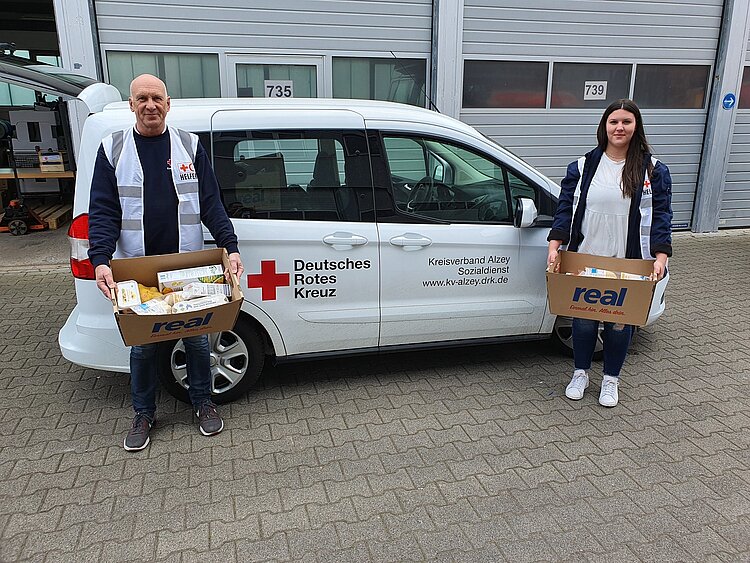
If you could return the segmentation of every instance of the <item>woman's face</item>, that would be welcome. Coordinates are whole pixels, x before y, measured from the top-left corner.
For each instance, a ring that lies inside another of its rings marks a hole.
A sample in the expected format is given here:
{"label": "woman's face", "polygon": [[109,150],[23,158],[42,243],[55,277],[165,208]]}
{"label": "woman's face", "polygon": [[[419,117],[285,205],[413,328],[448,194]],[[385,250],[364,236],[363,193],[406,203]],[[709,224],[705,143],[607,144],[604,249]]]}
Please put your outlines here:
{"label": "woman's face", "polygon": [[607,119],[606,128],[608,143],[608,147],[617,148],[628,148],[636,127],[636,119],[634,114],[624,109],[618,109],[611,113]]}

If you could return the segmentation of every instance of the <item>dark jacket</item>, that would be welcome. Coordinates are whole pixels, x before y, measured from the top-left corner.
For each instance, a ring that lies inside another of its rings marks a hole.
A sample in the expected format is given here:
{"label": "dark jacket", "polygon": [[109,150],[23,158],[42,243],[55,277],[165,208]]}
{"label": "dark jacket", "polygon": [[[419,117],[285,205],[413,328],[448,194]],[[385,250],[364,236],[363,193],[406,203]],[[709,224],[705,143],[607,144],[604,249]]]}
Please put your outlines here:
{"label": "dark jacket", "polygon": [[[631,198],[626,247],[626,258],[646,259],[655,257],[657,251],[672,256],[671,233],[672,212],[671,203],[671,178],[668,168],[661,161],[656,161],[649,179],[652,196],[652,209],[650,227],[640,211],[645,186],[640,185],[635,195]],[[553,225],[547,240],[561,240],[563,244],[567,244],[567,251],[577,251],[584,238],[581,231],[589,187],[603,155],[603,150],[598,147],[585,155],[585,162],[582,175],[579,171],[578,160],[569,164],[566,175],[561,184],[561,191]],[[581,182],[580,198],[573,217],[573,198],[580,178]],[[648,241],[644,241],[650,252],[650,256],[642,251],[642,237],[648,237]],[[644,179],[651,155],[645,155],[643,166]]]}

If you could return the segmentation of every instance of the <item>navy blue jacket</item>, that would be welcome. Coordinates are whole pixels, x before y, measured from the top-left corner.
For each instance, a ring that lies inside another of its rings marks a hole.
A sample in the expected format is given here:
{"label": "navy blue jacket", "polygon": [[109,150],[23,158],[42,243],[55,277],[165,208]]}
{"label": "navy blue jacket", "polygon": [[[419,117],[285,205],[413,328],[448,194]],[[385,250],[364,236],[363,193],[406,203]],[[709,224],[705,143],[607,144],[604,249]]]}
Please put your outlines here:
{"label": "navy blue jacket", "polygon": [[[179,243],[177,213],[177,198],[168,162],[170,155],[170,133],[166,132],[158,137],[143,137],[135,132],[134,137],[144,175],[144,239],[146,256],[179,252]],[[93,174],[89,207],[89,247],[88,254],[93,266],[109,263],[115,251],[117,241],[120,235],[122,214],[114,169],[100,144]],[[228,253],[238,252],[237,237],[221,201],[218,184],[206,152],[199,141],[195,157],[195,166],[199,184],[201,220],[211,233],[218,247],[226,248]]]}
{"label": "navy blue jacket", "polygon": [[[568,245],[567,251],[577,251],[584,237],[581,231],[583,219],[586,208],[586,199],[590,185],[604,152],[601,148],[597,147],[585,155],[585,163],[582,175],[579,173],[578,160],[568,164],[566,176],[561,183],[561,190],[558,206],[550,233],[547,240],[559,240]],[[650,177],[652,193],[652,218],[649,236],[650,251],[654,257],[658,251],[664,253],[668,256],[672,256],[671,233],[672,212],[671,203],[671,178],[668,168],[659,160],[654,167]],[[641,222],[640,205],[644,187],[640,183],[637,192],[631,199],[629,215],[625,258],[643,259],[649,256],[643,256],[640,242]],[[581,176],[582,176],[579,202],[573,217],[573,200],[576,187]],[[646,155],[643,167],[644,178],[651,155]]]}

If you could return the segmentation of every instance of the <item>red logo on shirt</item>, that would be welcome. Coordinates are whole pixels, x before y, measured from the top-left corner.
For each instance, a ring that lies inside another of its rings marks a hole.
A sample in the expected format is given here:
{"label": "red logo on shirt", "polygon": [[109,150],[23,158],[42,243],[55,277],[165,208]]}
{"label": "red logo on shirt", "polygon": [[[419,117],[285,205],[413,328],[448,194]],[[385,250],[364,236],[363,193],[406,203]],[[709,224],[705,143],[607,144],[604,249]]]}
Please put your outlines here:
{"label": "red logo on shirt", "polygon": [[650,180],[646,179],[644,182],[644,186],[645,188],[649,188],[651,185],[651,184]]}
{"label": "red logo on shirt", "polygon": [[180,171],[184,173],[189,171],[194,172],[194,167],[193,163],[184,163],[179,166]]}

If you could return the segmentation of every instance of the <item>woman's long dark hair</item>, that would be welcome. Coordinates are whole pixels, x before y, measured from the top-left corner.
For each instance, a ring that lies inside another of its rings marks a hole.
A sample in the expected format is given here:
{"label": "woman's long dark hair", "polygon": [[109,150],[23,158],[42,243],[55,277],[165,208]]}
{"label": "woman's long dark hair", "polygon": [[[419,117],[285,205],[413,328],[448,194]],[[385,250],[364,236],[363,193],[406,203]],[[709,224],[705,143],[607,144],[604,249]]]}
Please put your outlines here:
{"label": "woman's long dark hair", "polygon": [[[636,121],[636,126],[627,151],[626,160],[622,173],[622,188],[623,197],[633,197],[644,181],[643,172],[643,165],[646,155],[650,155],[652,151],[645,134],[640,109],[631,99],[620,99],[609,105],[604,112],[600,121],[597,131],[598,145],[604,152],[608,145],[608,140],[606,128],[608,118],[615,111],[621,109],[633,114]],[[647,169],[649,178],[654,167],[649,158]]]}

